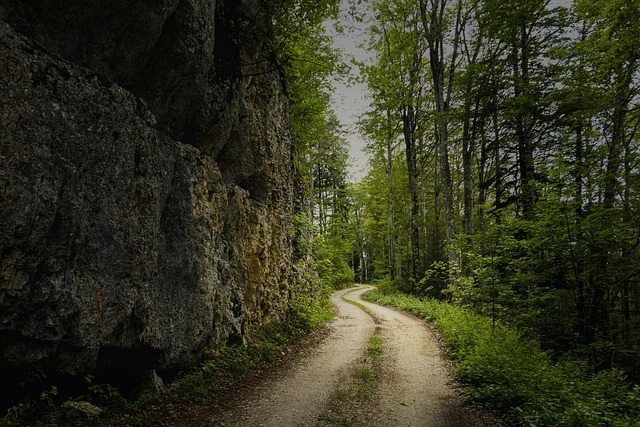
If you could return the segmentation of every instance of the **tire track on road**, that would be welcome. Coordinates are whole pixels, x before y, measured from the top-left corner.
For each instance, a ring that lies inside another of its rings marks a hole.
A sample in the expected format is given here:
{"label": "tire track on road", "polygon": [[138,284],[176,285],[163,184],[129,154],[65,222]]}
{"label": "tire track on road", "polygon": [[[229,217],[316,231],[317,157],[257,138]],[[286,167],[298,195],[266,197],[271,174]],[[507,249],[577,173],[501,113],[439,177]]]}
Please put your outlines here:
{"label": "tire track on road", "polygon": [[[331,297],[339,315],[330,323],[330,333],[316,348],[306,348],[293,365],[270,377],[239,398],[233,410],[211,421],[211,426],[252,426],[277,427],[306,426],[311,427],[341,425],[377,427],[495,427],[505,425],[483,410],[465,403],[456,388],[450,370],[442,358],[435,334],[424,321],[394,309],[363,301],[361,297],[370,287],[360,286],[335,292]],[[366,385],[372,394],[362,401],[340,401],[339,396],[345,385],[349,384],[357,370],[370,365],[375,371],[373,382]],[[383,358],[372,366],[366,357],[366,351],[369,340],[378,331],[382,336]],[[339,420],[349,420],[347,425]]]}
{"label": "tire track on road", "polygon": [[500,421],[486,412],[465,403],[458,390],[449,368],[441,356],[437,338],[425,321],[397,310],[361,300],[361,296],[368,288],[350,294],[354,300],[365,307],[376,318],[380,320],[384,352],[381,376],[379,380],[376,405],[365,425],[369,426],[436,427],[484,427],[503,425]]}
{"label": "tire track on road", "polygon": [[235,411],[219,420],[212,420],[212,425],[229,426],[254,426],[275,427],[298,426],[315,426],[330,401],[333,391],[338,388],[339,381],[349,374],[350,368],[364,352],[369,338],[373,335],[375,328],[373,319],[359,308],[342,300],[342,296],[351,290],[347,289],[333,293],[332,300],[338,310],[338,314],[331,324],[331,333],[319,346],[300,359],[298,363],[280,377],[270,379],[256,388],[254,393],[246,399],[240,399]]}

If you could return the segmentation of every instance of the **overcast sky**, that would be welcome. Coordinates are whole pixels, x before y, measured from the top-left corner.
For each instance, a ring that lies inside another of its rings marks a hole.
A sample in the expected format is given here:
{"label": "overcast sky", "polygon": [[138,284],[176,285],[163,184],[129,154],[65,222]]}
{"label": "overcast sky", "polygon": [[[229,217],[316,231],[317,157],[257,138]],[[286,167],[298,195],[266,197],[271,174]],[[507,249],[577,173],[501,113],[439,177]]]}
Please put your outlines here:
{"label": "overcast sky", "polygon": [[[349,181],[356,182],[363,178],[366,174],[368,155],[362,151],[366,144],[365,139],[358,133],[357,124],[358,118],[368,107],[368,91],[365,85],[360,83],[348,84],[344,81],[336,80],[334,84],[335,92],[332,98],[332,106],[347,133],[345,137],[350,145],[351,164],[349,168]],[[366,50],[358,46],[366,42],[366,31],[369,24],[367,22],[359,23],[350,18],[348,13],[349,7],[348,0],[341,0],[341,23],[345,30],[343,34],[336,34],[332,31],[333,27],[331,25],[331,33],[334,37],[334,46],[342,51],[347,61],[350,55],[360,61],[365,61],[369,56]],[[549,7],[565,6],[569,7],[572,0],[550,0]],[[358,7],[362,8],[361,12],[366,12],[370,6],[369,1],[365,0]],[[356,74],[358,70],[354,67],[352,73]]]}
{"label": "overcast sky", "polygon": [[[358,117],[368,108],[367,89],[365,84],[348,84],[344,81],[336,80],[334,84],[335,92],[332,98],[332,106],[338,118],[342,123],[347,134],[345,136],[350,145],[351,166],[349,168],[349,180],[353,182],[359,181],[366,174],[367,162],[367,156],[362,150],[367,142],[358,133],[357,125]],[[341,0],[341,23],[345,28],[345,32],[334,36],[334,46],[342,51],[346,60],[351,56],[361,61],[367,58],[367,51],[358,46],[365,42],[367,23],[357,23],[350,19],[347,12],[348,8],[348,0]],[[355,66],[351,73],[357,73]],[[364,1],[362,7],[368,7]]]}

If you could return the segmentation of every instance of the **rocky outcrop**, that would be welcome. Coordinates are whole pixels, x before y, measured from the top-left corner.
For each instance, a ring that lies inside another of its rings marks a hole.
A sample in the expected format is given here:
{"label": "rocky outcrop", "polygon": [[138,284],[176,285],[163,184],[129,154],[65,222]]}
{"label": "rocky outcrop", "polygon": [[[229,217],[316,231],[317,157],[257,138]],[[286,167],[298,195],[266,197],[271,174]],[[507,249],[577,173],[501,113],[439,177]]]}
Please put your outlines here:
{"label": "rocky outcrop", "polygon": [[279,80],[261,54],[260,40],[247,28],[255,28],[259,13],[255,0],[167,0],[130,2],[123,0],[46,0],[39,2],[3,0],[0,4],[0,361],[3,378],[17,377],[33,368],[70,375],[102,369],[175,370],[197,363],[206,349],[219,349],[229,342],[242,342],[262,324],[283,320],[291,271],[291,142],[286,129],[286,107]]}

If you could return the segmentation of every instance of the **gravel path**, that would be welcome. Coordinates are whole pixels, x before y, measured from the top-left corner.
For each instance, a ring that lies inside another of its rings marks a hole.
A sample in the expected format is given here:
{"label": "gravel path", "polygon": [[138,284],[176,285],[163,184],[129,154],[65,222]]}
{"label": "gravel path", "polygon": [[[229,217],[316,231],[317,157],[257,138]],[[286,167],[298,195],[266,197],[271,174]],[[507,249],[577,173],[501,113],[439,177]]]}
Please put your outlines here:
{"label": "gravel path", "polygon": [[[315,349],[309,349],[282,373],[270,377],[239,399],[233,410],[212,421],[213,426],[258,426],[273,427],[346,425],[379,426],[477,427],[502,425],[499,421],[482,411],[464,403],[456,389],[447,366],[440,356],[436,338],[424,321],[389,308],[362,301],[360,297],[368,288],[363,286],[336,292],[331,298],[339,313],[332,323],[330,333]],[[330,416],[339,395],[337,391],[347,382],[366,357],[367,343],[377,330],[382,339],[383,357],[378,366],[370,397],[358,404],[357,414],[348,418],[350,423],[340,423]],[[344,300],[351,300],[367,307],[366,311]]]}
{"label": "gravel path", "polygon": [[384,363],[378,387],[378,401],[367,425],[415,427],[423,426],[438,427],[494,426],[499,424],[495,418],[465,403],[456,388],[451,375],[451,370],[441,356],[436,336],[423,320],[396,310],[371,303],[362,301],[359,296],[369,288],[356,291],[348,296],[366,307],[379,321],[382,332],[382,339],[384,350]]}

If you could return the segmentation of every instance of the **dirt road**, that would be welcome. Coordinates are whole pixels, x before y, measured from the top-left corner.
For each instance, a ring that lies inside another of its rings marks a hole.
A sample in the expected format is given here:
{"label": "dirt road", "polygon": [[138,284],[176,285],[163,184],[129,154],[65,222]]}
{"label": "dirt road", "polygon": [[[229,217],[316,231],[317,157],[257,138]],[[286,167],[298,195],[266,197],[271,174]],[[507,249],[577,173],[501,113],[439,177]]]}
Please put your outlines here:
{"label": "dirt road", "polygon": [[[440,355],[435,336],[423,321],[389,308],[362,301],[360,297],[368,288],[358,287],[336,292],[332,297],[338,313],[331,326],[331,331],[317,348],[309,350],[290,368],[258,385],[235,404],[233,410],[213,419],[211,425],[224,426],[263,426],[267,427],[347,425],[358,426],[418,426],[443,427],[496,426],[501,424],[488,414],[464,403],[455,388],[449,370]],[[367,353],[367,345],[374,334],[380,337],[382,345],[382,357],[373,364]],[[348,388],[353,389],[353,379],[365,375],[365,380],[356,394],[349,395]],[[355,301],[359,306],[345,300]]]}

